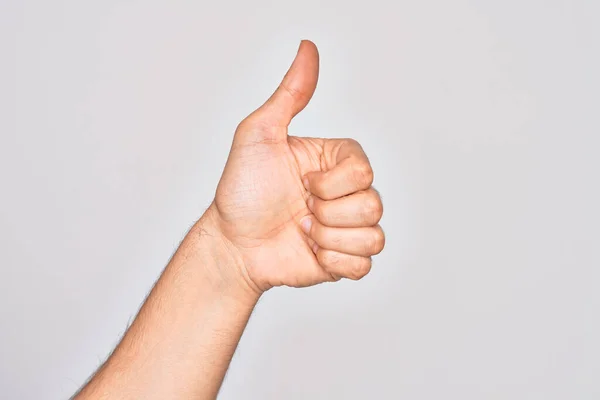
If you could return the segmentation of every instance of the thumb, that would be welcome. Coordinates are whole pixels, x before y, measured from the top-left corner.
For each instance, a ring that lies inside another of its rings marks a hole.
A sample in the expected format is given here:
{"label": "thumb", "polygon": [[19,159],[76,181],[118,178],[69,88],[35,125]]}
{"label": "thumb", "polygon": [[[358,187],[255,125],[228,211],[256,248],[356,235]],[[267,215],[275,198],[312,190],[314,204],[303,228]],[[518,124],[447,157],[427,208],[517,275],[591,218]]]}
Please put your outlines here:
{"label": "thumb", "polygon": [[312,42],[304,39],[301,43],[296,56],[291,66],[279,86],[270,98],[259,109],[255,111],[253,116],[266,124],[276,127],[287,127],[290,123],[293,117],[303,110],[309,102],[316,88],[319,71],[319,55],[316,45]]}

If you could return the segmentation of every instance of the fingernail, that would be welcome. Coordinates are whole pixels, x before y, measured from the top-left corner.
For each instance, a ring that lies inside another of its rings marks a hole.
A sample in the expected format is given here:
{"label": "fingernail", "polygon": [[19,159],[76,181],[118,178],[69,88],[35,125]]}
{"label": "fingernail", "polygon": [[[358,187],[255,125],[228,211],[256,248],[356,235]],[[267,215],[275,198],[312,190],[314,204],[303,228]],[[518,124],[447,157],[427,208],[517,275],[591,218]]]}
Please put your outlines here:
{"label": "fingernail", "polygon": [[310,196],[307,200],[307,205],[309,209],[309,210],[313,211],[314,200],[313,196]]}
{"label": "fingernail", "polygon": [[313,252],[316,253],[317,253],[319,247],[317,243],[314,243],[312,247]]}
{"label": "fingernail", "polygon": [[307,177],[304,177],[303,180],[303,184],[306,189],[306,190],[310,190],[309,183],[309,181]]}
{"label": "fingernail", "polygon": [[301,227],[305,234],[309,234],[312,224],[312,219],[309,217],[304,217],[304,218],[301,222]]}

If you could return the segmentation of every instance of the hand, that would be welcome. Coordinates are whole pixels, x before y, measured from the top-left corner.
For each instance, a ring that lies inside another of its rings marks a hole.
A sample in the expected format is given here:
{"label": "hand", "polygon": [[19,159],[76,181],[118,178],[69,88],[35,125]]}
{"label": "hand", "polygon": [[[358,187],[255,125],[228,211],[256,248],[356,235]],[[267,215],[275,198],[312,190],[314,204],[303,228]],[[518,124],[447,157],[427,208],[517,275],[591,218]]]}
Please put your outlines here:
{"label": "hand", "polygon": [[325,139],[288,136],[288,126],[294,116],[304,109],[314,93],[318,79],[319,59],[317,48],[312,42],[302,41],[294,62],[278,88],[265,104],[240,123],[236,131],[229,157],[211,209],[219,231],[241,259],[240,271],[249,284],[259,292],[281,285],[301,287],[344,278],[360,279],[370,271],[371,256],[380,252],[384,245],[384,234],[378,223],[382,215],[382,204],[378,193],[372,188],[373,174],[370,164],[360,145],[352,139]]}
{"label": "hand", "polygon": [[382,205],[378,194],[371,186],[373,175],[369,162],[358,143],[352,139],[334,140],[287,136],[287,128],[292,118],[307,105],[316,87],[318,72],[318,54],[314,43],[303,41],[295,60],[280,86],[265,104],[242,122],[236,131],[229,157],[214,200],[209,209],[187,235],[159,279],[121,342],[106,362],[75,398],[214,399],[249,317],[262,292],[277,285],[306,286],[342,278],[360,279],[370,270],[370,256],[382,250],[385,236],[378,224],[382,214]]}

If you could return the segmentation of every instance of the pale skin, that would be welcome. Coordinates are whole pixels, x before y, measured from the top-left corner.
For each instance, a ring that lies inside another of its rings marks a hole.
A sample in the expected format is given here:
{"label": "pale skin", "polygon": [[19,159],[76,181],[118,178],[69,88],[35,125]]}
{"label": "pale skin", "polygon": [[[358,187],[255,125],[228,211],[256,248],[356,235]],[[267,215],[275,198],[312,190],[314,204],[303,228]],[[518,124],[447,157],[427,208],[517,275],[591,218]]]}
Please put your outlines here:
{"label": "pale skin", "polygon": [[292,65],[279,87],[266,103],[240,123],[235,133],[230,153],[212,204],[187,235],[164,271],[119,345],[90,381],[74,398],[80,399],[212,399],[216,397],[236,347],[254,307],[262,294],[274,286],[304,287],[345,278],[359,280],[371,269],[371,257],[384,248],[384,233],[378,224],[383,210],[379,194],[372,188],[373,174],[370,164],[360,145],[352,139],[327,139],[288,136],[288,127],[293,117],[306,107],[316,88],[319,65],[318,51],[312,42],[303,41]]}

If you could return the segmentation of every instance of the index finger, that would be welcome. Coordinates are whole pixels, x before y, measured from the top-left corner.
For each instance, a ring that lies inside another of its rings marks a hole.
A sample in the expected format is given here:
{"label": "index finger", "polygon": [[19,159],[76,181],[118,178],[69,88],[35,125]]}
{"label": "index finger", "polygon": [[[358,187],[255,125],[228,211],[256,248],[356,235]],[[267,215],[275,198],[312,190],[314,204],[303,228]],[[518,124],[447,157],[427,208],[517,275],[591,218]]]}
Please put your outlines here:
{"label": "index finger", "polygon": [[373,181],[373,171],[369,161],[360,144],[356,141],[352,139],[342,139],[342,141],[337,149],[337,153],[335,157],[335,164],[332,168],[325,171],[308,172],[305,176],[303,181],[305,188],[318,197],[325,200],[330,200],[345,196],[361,190],[365,190],[369,188]]}

